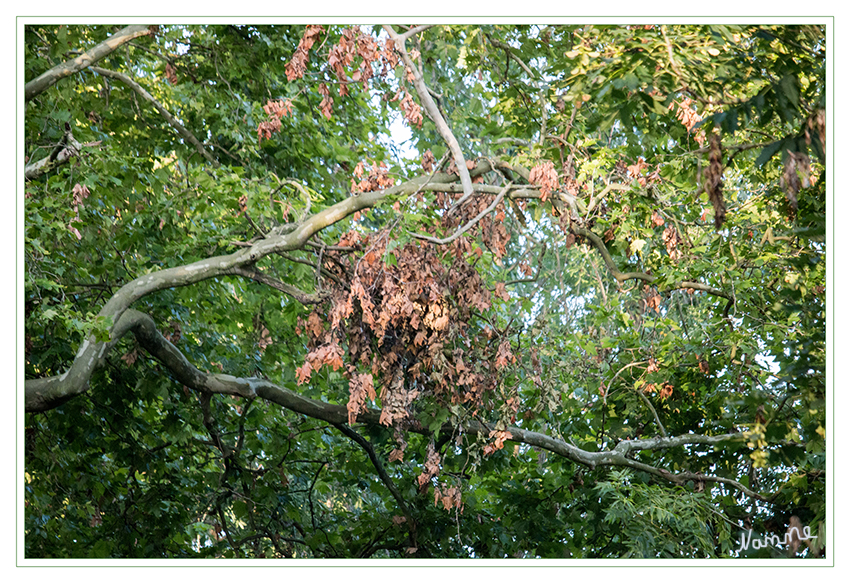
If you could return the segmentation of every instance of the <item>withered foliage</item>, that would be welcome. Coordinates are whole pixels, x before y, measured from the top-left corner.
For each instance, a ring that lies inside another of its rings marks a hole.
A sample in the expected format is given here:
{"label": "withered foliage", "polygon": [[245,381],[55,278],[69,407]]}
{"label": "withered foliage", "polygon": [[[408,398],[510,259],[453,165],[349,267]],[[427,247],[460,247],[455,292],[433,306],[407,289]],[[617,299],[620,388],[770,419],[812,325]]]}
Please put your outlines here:
{"label": "withered foliage", "polygon": [[809,156],[804,152],[794,152],[788,151],[780,181],[786,193],[786,197],[790,206],[791,216],[795,215],[798,207],[798,202],[797,195],[802,188],[809,188],[812,184],[812,173]]}
{"label": "withered foliage", "polygon": [[721,142],[719,134],[715,133],[710,135],[709,144],[709,165],[704,172],[704,188],[714,209],[715,224],[715,228],[719,229],[725,221],[726,210],[721,187],[723,169],[722,160]]}
{"label": "withered foliage", "polygon": [[324,31],[324,27],[317,25],[309,25],[306,29],[292,58],[285,68],[288,81],[293,81],[301,78],[305,74],[309,56],[309,51],[318,38],[320,34]]}
{"label": "withered foliage", "polygon": [[559,186],[558,175],[554,168],[554,163],[550,161],[546,161],[533,167],[530,172],[529,177],[529,182],[540,187],[541,197],[541,202],[546,202],[552,192],[558,190]]}
{"label": "withered foliage", "polygon": [[[417,408],[422,399],[433,400],[443,406],[459,403],[472,414],[492,410],[503,369],[516,362],[505,332],[492,329],[482,317],[496,298],[509,299],[504,283],[488,289],[474,265],[484,252],[463,235],[444,245],[416,241],[390,250],[387,245],[390,238],[385,230],[366,236],[351,230],[342,237],[336,247],[353,247],[357,251],[327,250],[323,257],[323,268],[338,280],[329,282],[332,300],[300,320],[298,332],[306,341],[309,352],[296,372],[298,383],[308,382],[312,374],[323,366],[342,371],[349,384],[348,421],[353,424],[372,402],[380,398],[380,423],[395,429],[398,446],[389,457],[392,461],[403,459],[405,431],[415,424]],[[504,225],[505,212],[500,203],[494,216],[483,219],[472,231],[478,240],[484,240],[496,256],[503,255],[509,236]],[[493,194],[471,198],[450,217],[444,212],[442,228],[450,233],[493,202]],[[420,484],[427,484],[439,471],[439,455],[428,455]],[[448,209],[459,195],[437,194],[437,204]],[[491,450],[499,449],[509,434],[500,431]]]}

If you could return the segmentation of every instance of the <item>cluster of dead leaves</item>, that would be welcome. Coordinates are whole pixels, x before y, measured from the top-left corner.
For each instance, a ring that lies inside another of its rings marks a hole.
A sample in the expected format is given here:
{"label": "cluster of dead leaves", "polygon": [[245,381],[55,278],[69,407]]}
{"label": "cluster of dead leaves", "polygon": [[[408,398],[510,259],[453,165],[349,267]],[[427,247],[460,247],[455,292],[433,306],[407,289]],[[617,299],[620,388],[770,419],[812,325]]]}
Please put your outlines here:
{"label": "cluster of dead leaves", "polygon": [[425,172],[429,173],[433,170],[436,163],[436,159],[430,149],[423,154],[421,161],[421,166]]}
{"label": "cluster of dead leaves", "polygon": [[178,80],[175,67],[170,63],[166,63],[165,73],[167,81],[172,85],[178,84]]}
{"label": "cluster of dead leaves", "polygon": [[79,208],[83,205],[83,201],[90,195],[90,191],[87,186],[76,183],[72,189],[72,209],[75,215],[67,225],[69,230],[76,236],[78,240],[82,240],[82,236],[78,229],[73,226],[73,223],[82,221],[79,215]]}
{"label": "cluster of dead leaves", "polygon": [[811,186],[814,181],[812,175],[810,160],[808,155],[804,152],[791,152],[789,149],[788,155],[785,161],[783,172],[780,181],[786,193],[786,197],[789,203],[792,215],[796,213],[798,205],[797,195],[801,188],[807,188]]}
{"label": "cluster of dead leaves", "polygon": [[441,489],[439,486],[435,486],[434,493],[434,505],[437,506],[442,503],[444,509],[447,510],[457,509],[462,511],[463,507],[462,500],[461,491],[457,486],[452,486]]}
{"label": "cluster of dead leaves", "polygon": [[681,237],[677,229],[671,225],[666,227],[662,234],[662,238],[669,256],[674,263],[678,262],[682,256],[682,252],[678,247],[681,241]]}
{"label": "cluster of dead leaves", "polygon": [[333,97],[330,96],[330,91],[325,83],[321,83],[318,88],[319,93],[321,94],[323,98],[319,105],[320,111],[329,121],[332,116]]}
{"label": "cluster of dead leaves", "polygon": [[496,451],[503,449],[505,440],[511,440],[513,436],[508,431],[498,430],[494,430],[489,433],[489,438],[494,439],[493,443],[486,444],[483,449],[483,455],[487,456],[490,455]]}
{"label": "cluster of dead leaves", "polygon": [[655,288],[646,286],[644,289],[644,297],[643,301],[644,307],[644,312],[651,309],[660,314],[660,309],[662,298],[661,296]]}
{"label": "cluster of dead leaves", "polygon": [[354,175],[359,181],[351,180],[351,192],[371,192],[393,186],[394,182],[393,178],[389,176],[388,169],[384,162],[379,161],[369,165],[363,161],[359,161],[354,170]]}
{"label": "cluster of dead leaves", "polygon": [[269,99],[263,108],[269,118],[258,125],[258,137],[260,144],[265,139],[270,139],[273,134],[279,132],[282,126],[281,119],[287,115],[291,115],[293,103],[290,99],[274,101]]}
{"label": "cluster of dead leaves", "polygon": [[672,396],[674,386],[669,381],[661,384],[653,383],[647,383],[642,387],[644,392],[648,394],[654,394],[662,401],[663,401]]}
{"label": "cluster of dead leaves", "polygon": [[[337,80],[339,97],[350,96],[349,86],[352,82],[361,84],[364,90],[368,89],[369,81],[376,77],[384,77],[399,64],[399,57],[395,49],[394,41],[390,39],[379,40],[364,32],[358,26],[345,29],[339,39],[328,52],[327,63]],[[287,79],[291,81],[302,78],[306,70],[310,50],[318,37],[324,30],[323,26],[310,25],[306,29],[293,56],[286,66]],[[406,119],[413,125],[421,127],[422,117],[419,105],[415,103],[409,93],[400,91],[393,100],[401,99],[401,106]],[[323,98],[319,108],[321,112],[327,119],[331,118],[333,101],[326,83],[320,83],[319,91]],[[349,76],[348,72],[359,56],[360,63]],[[376,67],[381,68],[376,74]]]}
{"label": "cluster of dead leaves", "polygon": [[722,159],[721,142],[719,134],[714,133],[710,135],[709,144],[709,165],[704,171],[703,179],[704,181],[703,187],[714,209],[715,228],[719,229],[725,221],[726,210],[721,187],[723,170]]}
{"label": "cluster of dead leaves", "polygon": [[[495,208],[494,212],[481,218],[478,222],[469,232],[488,249],[493,253],[495,262],[500,266],[507,252],[506,248],[511,238],[504,221],[506,217],[505,201],[503,200]],[[442,212],[440,226],[444,233],[451,233],[480,214],[491,205],[496,195],[486,194],[480,194],[473,197],[452,213]],[[484,253],[480,247],[473,248],[468,239],[462,237],[452,242],[452,251],[457,257],[470,253],[474,253],[479,257]],[[453,206],[456,201],[462,194],[450,194],[437,192],[435,198],[435,207],[446,211]],[[475,162],[467,160],[467,166],[475,167]]]}
{"label": "cluster of dead leaves", "polygon": [[421,129],[423,118],[421,108],[413,99],[410,93],[405,89],[400,89],[393,98],[388,101],[392,102],[400,99],[400,107],[404,115],[405,120],[411,125]]}
{"label": "cluster of dead leaves", "polygon": [[647,187],[647,185],[661,180],[660,174],[660,170],[658,167],[651,173],[645,176],[643,174],[643,170],[650,166],[645,161],[643,157],[639,157],[637,162],[635,164],[626,166],[626,173],[628,178],[637,181],[641,187]]}
{"label": "cluster of dead leaves", "polygon": [[305,72],[309,57],[309,51],[315,43],[319,36],[324,31],[324,27],[320,25],[308,25],[293,56],[285,68],[287,79],[289,82],[302,78]]}
{"label": "cluster of dead leaves", "polygon": [[441,458],[438,452],[435,451],[433,443],[429,443],[426,452],[426,459],[423,468],[423,470],[417,478],[417,482],[420,488],[420,491],[424,491],[427,487],[432,478],[440,474],[440,464]]}
{"label": "cluster of dead leaves", "polygon": [[[701,122],[703,119],[696,111],[691,108],[693,102],[688,96],[680,102],[672,101],[668,109],[672,110],[677,107],[676,116],[686,128],[689,133],[691,133],[695,125]],[[701,146],[705,141],[705,136],[701,129],[694,134],[694,138]]]}
{"label": "cluster of dead leaves", "polygon": [[[416,421],[417,402],[425,397],[441,405],[460,404],[476,412],[484,406],[491,410],[495,399],[484,399],[485,393],[495,397],[503,369],[517,361],[504,334],[491,330],[479,335],[473,315],[489,309],[494,296],[509,297],[503,283],[490,292],[471,262],[478,255],[464,236],[444,246],[415,242],[389,250],[386,230],[367,237],[353,231],[343,236],[336,247],[355,251],[327,250],[323,257],[323,268],[336,277],[329,284],[332,300],[328,306],[320,306],[299,321],[296,333],[306,341],[309,352],[296,372],[298,384],[308,382],[313,372],[326,365],[343,372],[349,384],[348,422],[353,425],[371,402],[381,399],[380,424],[394,428],[397,447],[390,453],[390,462],[404,459],[406,430]],[[425,488],[439,472],[440,454],[430,449],[418,484]],[[498,432],[489,448],[496,452],[510,435]],[[462,209],[456,222],[488,201],[470,201],[472,209]],[[395,262],[384,261],[389,254],[393,254]],[[446,206],[454,199],[444,195]]]}
{"label": "cluster of dead leaves", "polygon": [[544,161],[531,169],[529,176],[529,182],[539,187],[541,194],[541,201],[546,202],[553,192],[558,190],[559,186],[558,175],[551,161]]}

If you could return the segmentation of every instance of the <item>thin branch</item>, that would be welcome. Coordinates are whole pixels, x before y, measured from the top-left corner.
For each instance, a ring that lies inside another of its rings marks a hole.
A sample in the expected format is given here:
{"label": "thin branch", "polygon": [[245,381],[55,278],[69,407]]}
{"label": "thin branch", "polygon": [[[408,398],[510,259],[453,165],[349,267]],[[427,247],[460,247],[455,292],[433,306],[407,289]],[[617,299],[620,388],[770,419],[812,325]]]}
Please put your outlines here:
{"label": "thin branch", "polygon": [[673,52],[672,43],[667,35],[666,30],[666,26],[662,25],[661,30],[665,43],[671,68],[675,74],[678,78],[682,78],[682,75],[676,62],[674,56]]}
{"label": "thin branch", "polygon": [[140,36],[151,34],[151,27],[142,25],[132,25],[122,29],[104,41],[96,45],[89,50],[72,59],[50,69],[25,85],[25,101],[29,101],[60,80],[89,67],[96,62],[105,57],[124,44]]}
{"label": "thin branch", "polygon": [[434,121],[438,131],[452,152],[464,191],[464,199],[471,197],[473,193],[471,178],[461,149],[457,140],[441,114],[436,104],[433,100],[424,81],[422,73],[412,60],[404,47],[404,38],[398,35],[390,25],[384,25],[383,27],[393,41],[396,49],[399,53],[407,68],[411,70],[414,76],[414,86],[420,98],[422,105]]}
{"label": "thin branch", "polygon": [[412,28],[397,37],[402,41],[406,41],[409,38],[436,25],[422,25],[418,26]]}
{"label": "thin branch", "polygon": [[493,38],[489,35],[487,35],[488,40],[495,46],[502,49],[507,53],[508,57],[514,60],[526,73],[530,77],[538,92],[542,118],[538,144],[542,146],[547,136],[547,129],[548,113],[546,108],[545,91],[537,80],[533,71],[514,53],[513,48],[509,45]]}
{"label": "thin branch", "polygon": [[[600,237],[591,231],[571,224],[570,231],[576,235],[584,237],[590,241],[599,252],[610,273],[619,284],[635,279],[644,281],[648,283],[652,283],[656,281],[656,277],[643,272],[634,272],[624,273],[619,270],[614,262],[603,241]],[[727,293],[702,283],[689,281],[681,281],[664,291],[670,291],[674,289],[692,289],[705,292],[712,295],[723,298],[734,303],[734,298]]]}
{"label": "thin branch", "polygon": [[119,80],[132,89],[141,97],[153,105],[162,116],[183,138],[194,146],[200,154],[210,162],[215,168],[219,166],[218,161],[207,151],[199,140],[190,132],[175,118],[154,98],[140,85],[125,74],[93,66],[91,70],[103,76]]}
{"label": "thin branch", "polygon": [[543,258],[547,250],[547,245],[545,241],[542,244],[542,248],[537,261],[537,273],[531,278],[512,280],[505,283],[505,285],[512,285],[520,283],[531,283],[536,281],[539,277],[542,270],[542,266]]}
{"label": "thin branch", "polygon": [[343,424],[333,424],[339,431],[354,441],[364,449],[382,481],[396,501],[406,520],[412,540],[415,535],[415,523],[412,515],[404,499],[385,469],[379,458],[377,456],[371,443],[349,427]]}
{"label": "thin branch", "polygon": [[256,269],[237,266],[232,270],[234,274],[248,278],[278,290],[288,295],[304,305],[318,304],[324,301],[325,297],[321,294],[313,295],[307,294],[296,287],[282,282],[264,274]]}
{"label": "thin branch", "polygon": [[235,544],[226,522],[225,516],[223,511],[221,505],[217,505],[217,511],[219,519],[221,522],[222,529],[225,533],[226,538],[236,557],[239,558],[240,554],[239,548]]}
{"label": "thin branch", "polygon": [[446,244],[458,238],[481,220],[485,216],[494,210],[504,197],[512,185],[512,183],[508,183],[499,193],[491,204],[476,216],[450,236],[444,239],[441,239],[412,232],[412,236],[418,239],[425,240],[440,245]]}

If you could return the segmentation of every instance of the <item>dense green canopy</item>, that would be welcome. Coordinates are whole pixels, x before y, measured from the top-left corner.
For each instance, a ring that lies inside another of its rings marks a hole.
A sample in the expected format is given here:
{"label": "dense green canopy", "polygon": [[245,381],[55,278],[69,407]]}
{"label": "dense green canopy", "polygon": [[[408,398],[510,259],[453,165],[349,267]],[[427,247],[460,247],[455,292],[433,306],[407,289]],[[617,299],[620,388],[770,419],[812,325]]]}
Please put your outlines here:
{"label": "dense green canopy", "polygon": [[[496,26],[86,26],[30,25],[25,30],[25,408],[25,554],[27,558],[536,557],[549,558],[823,556],[825,540],[826,37],[821,25]],[[754,540],[775,534],[787,544],[739,547],[748,530]]]}

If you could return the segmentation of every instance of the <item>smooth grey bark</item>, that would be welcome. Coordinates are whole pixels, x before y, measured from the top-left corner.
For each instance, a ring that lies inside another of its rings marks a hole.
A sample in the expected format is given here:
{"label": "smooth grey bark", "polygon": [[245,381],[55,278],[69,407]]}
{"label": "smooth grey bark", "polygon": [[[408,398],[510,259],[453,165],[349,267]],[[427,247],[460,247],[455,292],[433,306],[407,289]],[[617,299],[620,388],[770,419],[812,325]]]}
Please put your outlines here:
{"label": "smooth grey bark", "polygon": [[108,55],[121,46],[138,37],[147,35],[151,33],[150,27],[146,25],[132,25],[124,28],[97,45],[73,59],[67,61],[50,69],[25,85],[25,101],[29,101],[36,96],[41,93],[60,80],[86,68]]}

